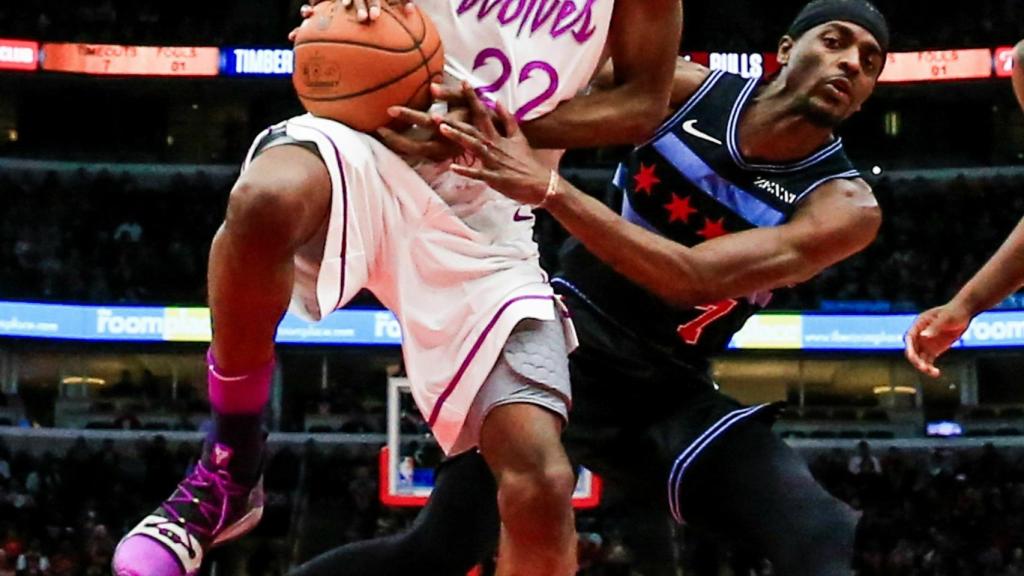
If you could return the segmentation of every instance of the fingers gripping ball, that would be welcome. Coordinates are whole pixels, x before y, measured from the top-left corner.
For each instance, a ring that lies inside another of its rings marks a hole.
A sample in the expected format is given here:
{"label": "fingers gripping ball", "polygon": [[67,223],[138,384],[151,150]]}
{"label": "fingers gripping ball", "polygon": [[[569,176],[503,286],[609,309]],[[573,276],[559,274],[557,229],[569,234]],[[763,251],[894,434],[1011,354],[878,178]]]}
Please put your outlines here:
{"label": "fingers gripping ball", "polygon": [[298,30],[295,38],[293,83],[304,108],[314,115],[336,120],[360,131],[372,131],[389,123],[392,118],[386,113],[389,107],[398,105],[425,110],[431,104],[430,83],[440,81],[443,69],[443,50],[437,30],[427,17],[418,9],[408,12],[399,4],[391,5],[383,2],[381,16],[370,24],[356,22],[354,11],[346,10],[337,2],[321,2],[314,7],[313,14]]}

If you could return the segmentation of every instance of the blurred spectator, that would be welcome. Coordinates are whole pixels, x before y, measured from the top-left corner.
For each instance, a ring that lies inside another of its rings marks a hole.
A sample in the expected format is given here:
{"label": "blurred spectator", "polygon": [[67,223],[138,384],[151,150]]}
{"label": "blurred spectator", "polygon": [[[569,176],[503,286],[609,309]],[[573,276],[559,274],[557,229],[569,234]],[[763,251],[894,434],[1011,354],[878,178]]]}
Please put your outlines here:
{"label": "blurred spectator", "polygon": [[16,576],[15,566],[15,562],[9,559],[6,550],[0,548],[0,576]]}
{"label": "blurred spectator", "polygon": [[81,558],[72,541],[67,538],[63,538],[59,543],[50,563],[52,576],[76,576],[81,571]]}
{"label": "blurred spectator", "polygon": [[849,458],[848,468],[849,472],[854,475],[870,474],[871,475],[880,475],[882,471],[881,465],[878,459],[871,452],[869,444],[865,441],[860,441],[857,445],[857,452]]}
{"label": "blurred spectator", "polygon": [[9,460],[10,455],[6,446],[0,439],[0,483],[4,483],[10,480],[11,476],[11,470]]}
{"label": "blurred spectator", "polygon": [[[933,451],[887,450],[881,459],[873,454],[870,446],[860,445],[852,452],[838,448],[821,453],[810,461],[812,470],[828,489],[863,512],[856,557],[858,576],[1024,576],[1024,451],[1016,449],[1012,452],[989,445],[975,451]],[[12,460],[11,488],[34,474],[43,486],[33,510],[12,507],[0,483],[0,576],[31,574],[42,576],[101,576],[109,573],[110,555],[119,537],[168,490],[149,490],[152,483],[173,483],[198,454],[193,444],[172,445],[167,439],[140,437],[133,443],[75,441],[62,458],[21,454]],[[277,448],[269,458],[265,482],[268,497],[265,523],[244,541],[251,546],[237,565],[256,574],[278,574],[290,565],[337,543],[400,531],[410,523],[416,512],[383,510],[377,499],[376,446],[336,445],[330,447],[309,443],[302,449]],[[638,554],[627,545],[624,531],[609,509],[579,514],[586,553],[584,576],[626,575],[637,570]],[[698,571],[691,563],[710,554],[712,566],[725,566],[741,555],[731,554],[686,533],[687,554],[680,555],[687,574],[719,574]],[[737,574],[764,576],[774,574],[770,563],[751,557]],[[46,470],[74,470],[62,476]],[[299,539],[299,545],[288,544],[288,538]],[[291,556],[291,550],[303,550],[299,557]]]}
{"label": "blurred spectator", "polygon": [[142,239],[142,226],[132,218],[118,225],[113,234],[114,241],[137,243]]}
{"label": "blurred spectator", "polygon": [[1011,553],[1011,558],[1005,570],[1005,576],[1024,576],[1024,549],[1018,547],[1014,547]]}
{"label": "blurred spectator", "polygon": [[33,540],[28,547],[18,558],[16,566],[16,572],[17,576],[42,576],[49,573],[50,565],[49,558],[43,554],[41,549],[42,545],[39,540]]}

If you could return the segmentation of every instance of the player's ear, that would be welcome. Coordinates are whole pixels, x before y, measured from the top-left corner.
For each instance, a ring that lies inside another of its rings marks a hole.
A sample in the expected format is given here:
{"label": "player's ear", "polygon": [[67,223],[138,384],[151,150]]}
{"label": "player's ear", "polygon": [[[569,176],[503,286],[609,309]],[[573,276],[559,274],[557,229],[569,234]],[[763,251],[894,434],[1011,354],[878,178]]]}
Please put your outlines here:
{"label": "player's ear", "polygon": [[795,44],[795,39],[794,39],[788,35],[784,35],[779,41],[777,56],[778,61],[781,66],[785,66],[788,64],[792,50]]}

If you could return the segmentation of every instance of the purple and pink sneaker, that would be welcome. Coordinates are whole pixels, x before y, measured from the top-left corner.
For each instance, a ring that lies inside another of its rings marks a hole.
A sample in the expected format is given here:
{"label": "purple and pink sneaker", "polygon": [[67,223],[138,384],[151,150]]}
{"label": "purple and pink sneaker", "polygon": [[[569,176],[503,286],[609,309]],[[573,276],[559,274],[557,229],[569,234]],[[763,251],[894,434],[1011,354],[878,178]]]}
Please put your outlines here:
{"label": "purple and pink sneaker", "polygon": [[199,461],[193,472],[180,483],[174,493],[121,540],[115,551],[112,562],[114,576],[191,576],[198,572],[205,552],[213,547],[238,538],[255,528],[263,514],[263,499],[262,478],[253,486],[244,486],[234,482],[226,469],[233,453],[225,446],[218,444],[212,448],[208,462]]}

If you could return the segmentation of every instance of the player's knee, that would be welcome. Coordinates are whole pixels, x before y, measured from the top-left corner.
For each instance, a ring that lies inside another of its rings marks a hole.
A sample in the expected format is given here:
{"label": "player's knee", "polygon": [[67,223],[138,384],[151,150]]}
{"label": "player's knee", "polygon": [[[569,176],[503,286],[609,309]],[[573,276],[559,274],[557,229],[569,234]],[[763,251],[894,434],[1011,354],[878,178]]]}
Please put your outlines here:
{"label": "player's knee", "polygon": [[523,471],[502,474],[499,483],[499,503],[504,521],[510,521],[508,510],[521,510],[525,516],[540,520],[554,521],[571,511],[570,503],[575,484],[575,476],[568,462],[551,463]]}
{"label": "player's knee", "polygon": [[233,233],[260,239],[286,243],[296,234],[294,213],[301,210],[301,205],[298,201],[295,194],[276,186],[256,180],[243,178],[236,183],[229,196],[225,228]]}

